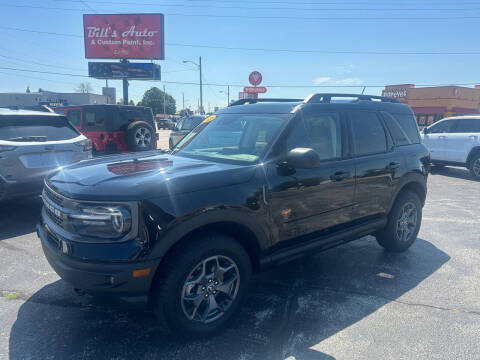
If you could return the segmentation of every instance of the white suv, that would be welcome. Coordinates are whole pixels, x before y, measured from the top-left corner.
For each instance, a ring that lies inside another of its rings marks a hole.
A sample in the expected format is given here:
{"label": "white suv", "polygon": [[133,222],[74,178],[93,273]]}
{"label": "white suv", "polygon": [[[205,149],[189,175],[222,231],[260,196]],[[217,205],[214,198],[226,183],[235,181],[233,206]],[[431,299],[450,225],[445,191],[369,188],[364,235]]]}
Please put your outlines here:
{"label": "white suv", "polygon": [[435,123],[424,129],[422,137],[424,145],[430,150],[431,156],[431,160],[434,165],[444,165],[463,166],[468,168],[475,179],[480,181],[480,115],[474,115],[472,116],[462,116],[447,118]]}

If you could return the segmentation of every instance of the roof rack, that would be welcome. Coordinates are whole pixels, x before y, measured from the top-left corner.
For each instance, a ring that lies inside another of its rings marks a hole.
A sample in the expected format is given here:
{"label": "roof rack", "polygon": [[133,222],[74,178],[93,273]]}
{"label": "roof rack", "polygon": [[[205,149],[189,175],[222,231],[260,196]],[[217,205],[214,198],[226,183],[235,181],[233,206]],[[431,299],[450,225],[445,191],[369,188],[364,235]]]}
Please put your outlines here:
{"label": "roof rack", "polygon": [[278,98],[259,98],[255,99],[241,99],[234,102],[229,105],[230,106],[234,106],[246,104],[252,104],[260,102],[301,102],[305,100],[301,99]]}
{"label": "roof rack", "polygon": [[357,98],[359,100],[364,100],[368,101],[379,100],[382,102],[387,102],[396,103],[400,102],[396,99],[387,97],[370,95],[356,94],[348,94],[326,93],[315,93],[317,94],[312,94],[307,97],[304,101],[304,103],[331,103],[332,97]]}

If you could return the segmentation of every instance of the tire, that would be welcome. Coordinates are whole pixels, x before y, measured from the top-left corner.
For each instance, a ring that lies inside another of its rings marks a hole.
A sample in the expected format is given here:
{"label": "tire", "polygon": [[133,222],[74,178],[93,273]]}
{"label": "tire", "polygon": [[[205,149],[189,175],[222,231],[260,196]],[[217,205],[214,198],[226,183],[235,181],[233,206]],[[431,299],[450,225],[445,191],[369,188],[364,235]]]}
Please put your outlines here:
{"label": "tire", "polygon": [[[421,226],[422,212],[422,207],[420,199],[416,193],[409,191],[405,191],[400,194],[396,200],[394,205],[389,214],[387,225],[381,230],[376,233],[377,243],[388,251],[397,253],[406,251],[412,245],[416,239]],[[416,214],[411,213],[411,216],[406,216],[410,210]]]}
{"label": "tire", "polygon": [[[247,291],[251,273],[251,264],[249,256],[241,245],[229,236],[216,233],[205,233],[198,237],[189,239],[170,254],[154,279],[152,290],[152,304],[157,318],[166,325],[166,330],[187,338],[195,338],[207,336],[217,332],[226,325],[238,309]],[[223,272],[227,267],[231,270]],[[204,268],[204,276],[200,275]],[[214,309],[215,304],[218,308]]]}
{"label": "tire", "polygon": [[475,180],[480,181],[480,153],[474,154],[470,162],[470,168],[469,168],[471,175]]}
{"label": "tire", "polygon": [[155,138],[155,133],[152,128],[147,122],[141,121],[135,121],[130,124],[127,128],[126,133],[126,139],[129,150],[134,152],[151,150],[154,148]]}

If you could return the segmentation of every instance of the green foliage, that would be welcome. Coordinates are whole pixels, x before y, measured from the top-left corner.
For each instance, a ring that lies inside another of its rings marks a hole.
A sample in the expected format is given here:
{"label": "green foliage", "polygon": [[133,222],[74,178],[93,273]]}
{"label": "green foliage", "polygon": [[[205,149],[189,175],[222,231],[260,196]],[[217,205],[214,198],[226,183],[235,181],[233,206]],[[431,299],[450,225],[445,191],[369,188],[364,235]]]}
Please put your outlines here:
{"label": "green foliage", "polygon": [[[157,87],[153,87],[144,93],[142,100],[137,104],[140,106],[144,106],[151,107],[154,114],[164,114],[164,92]],[[176,110],[176,102],[174,98],[166,92],[165,97],[166,108],[165,110],[167,114],[175,114]]]}

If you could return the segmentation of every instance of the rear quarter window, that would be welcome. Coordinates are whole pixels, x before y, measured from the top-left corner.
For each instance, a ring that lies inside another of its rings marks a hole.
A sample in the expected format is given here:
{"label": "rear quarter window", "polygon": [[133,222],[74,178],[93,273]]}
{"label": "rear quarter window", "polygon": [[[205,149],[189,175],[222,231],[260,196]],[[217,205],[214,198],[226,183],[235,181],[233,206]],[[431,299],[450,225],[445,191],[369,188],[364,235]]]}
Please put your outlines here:
{"label": "rear quarter window", "polygon": [[125,129],[129,124],[135,121],[142,121],[146,122],[155,128],[154,123],[153,116],[152,112],[150,108],[135,108],[133,107],[128,109],[124,108],[119,108],[119,116],[115,117],[114,124],[115,130]]}
{"label": "rear quarter window", "polygon": [[23,142],[34,142],[59,141],[72,139],[77,137],[81,134],[70,124],[65,116],[6,116],[4,117],[0,117],[0,140]]}
{"label": "rear quarter window", "polygon": [[409,141],[412,143],[420,143],[421,141],[418,125],[416,120],[413,114],[391,114],[396,119],[398,124],[407,136]]}
{"label": "rear quarter window", "polygon": [[390,133],[393,139],[396,146],[402,146],[411,144],[412,142],[410,141],[408,136],[403,129],[398,123],[396,119],[388,113],[382,113],[385,119],[385,122]]}

